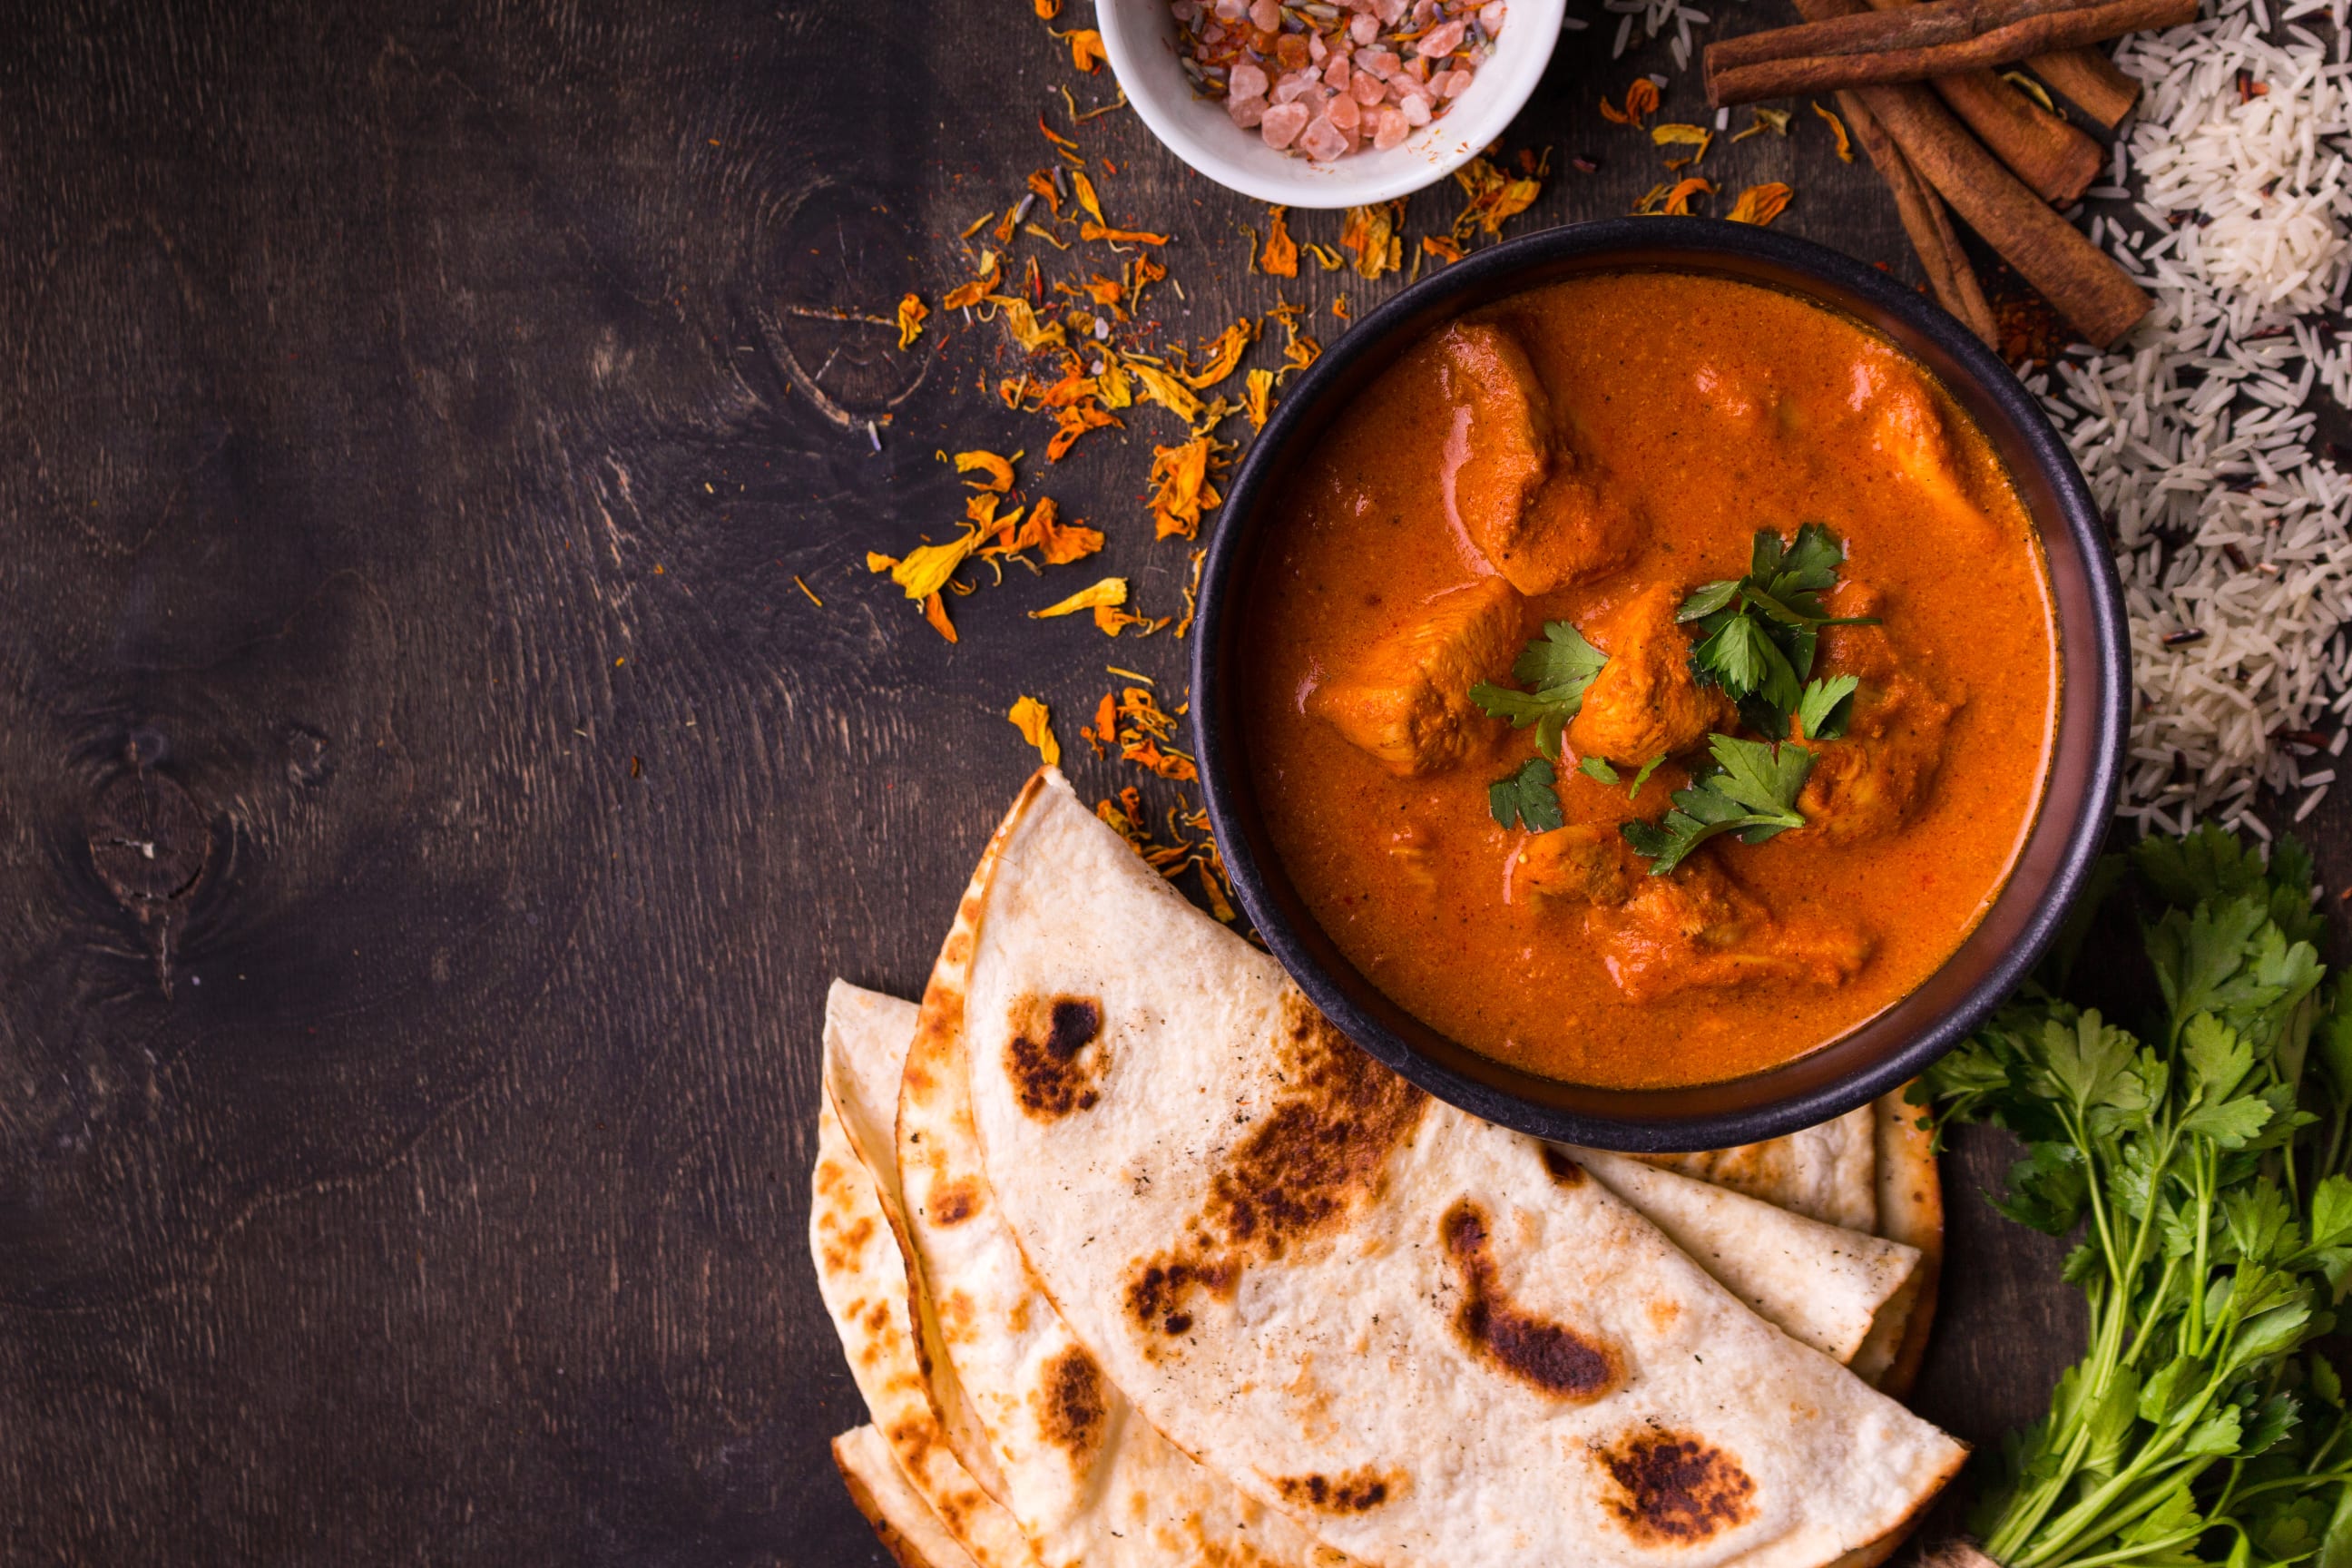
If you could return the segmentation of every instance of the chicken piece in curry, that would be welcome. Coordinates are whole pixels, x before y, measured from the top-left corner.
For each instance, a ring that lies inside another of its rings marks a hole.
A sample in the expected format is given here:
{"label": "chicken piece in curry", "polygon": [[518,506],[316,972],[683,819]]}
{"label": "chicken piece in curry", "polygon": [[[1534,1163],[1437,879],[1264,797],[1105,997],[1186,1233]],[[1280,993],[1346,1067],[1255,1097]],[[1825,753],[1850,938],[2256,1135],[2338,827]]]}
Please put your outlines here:
{"label": "chicken piece in curry", "polygon": [[1840,1036],[1906,995],[1953,952],[2000,890],[2037,805],[2046,767],[2058,672],[2045,574],[2032,525],[1987,440],[1926,370],[1864,327],[1790,296],[1718,278],[1648,272],[1581,278],[1523,295],[1439,329],[1355,397],[1301,465],[1254,600],[1248,750],[1276,848],[1315,917],[1364,973],[1434,1029],[1511,1064],[1569,1081],[1641,1088],[1716,1081],[1774,1067]]}

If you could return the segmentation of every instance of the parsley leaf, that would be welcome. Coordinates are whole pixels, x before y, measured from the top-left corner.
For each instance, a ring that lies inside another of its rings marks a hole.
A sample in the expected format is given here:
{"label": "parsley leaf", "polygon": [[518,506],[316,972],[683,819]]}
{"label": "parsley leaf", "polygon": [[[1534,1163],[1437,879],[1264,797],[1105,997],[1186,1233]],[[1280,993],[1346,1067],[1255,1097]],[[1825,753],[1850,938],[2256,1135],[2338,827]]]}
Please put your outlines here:
{"label": "parsley leaf", "polygon": [[1539,756],[1529,760],[1515,773],[1489,785],[1490,812],[1496,823],[1507,830],[1523,821],[1531,831],[1541,833],[1563,827],[1565,820],[1553,788],[1557,776],[1551,763]]}
{"label": "parsley leaf", "polygon": [[2088,1353],[2061,1379],[2043,1419],[2010,1439],[2006,1479],[1976,1521],[1987,1554],[2002,1563],[2055,1568],[2084,1563],[2190,1564],[2352,1561],[2351,1423],[2337,1370],[2311,1351],[2352,1276],[2352,985],[2331,980],[2316,956],[2307,856],[2207,829],[2183,837],[2151,837],[2131,853],[2128,895],[2146,912],[2140,935],[2158,984],[2146,1041],[2042,985],[2031,986],[1923,1079],[1946,1123],[1994,1121],[2026,1142],[1999,1206],[2011,1218],[2057,1236],[2083,1227],[2061,1276],[2088,1296]]}
{"label": "parsley leaf", "polygon": [[1740,740],[1717,733],[1708,738],[1714,767],[1672,796],[1674,807],[1660,823],[1630,822],[1620,830],[1637,854],[1652,860],[1651,874],[1665,875],[1706,840],[1727,832],[1739,832],[1743,842],[1755,845],[1806,822],[1794,805],[1813,762],[1812,754],[1801,746]]}
{"label": "parsley leaf", "polygon": [[1587,756],[1579,763],[1579,770],[1589,777],[1604,784],[1614,785],[1620,781],[1617,770],[1603,758],[1596,756]]}
{"label": "parsley leaf", "polygon": [[1537,744],[1546,759],[1559,760],[1561,733],[1580,710],[1587,690],[1607,663],[1607,656],[1585,639],[1568,621],[1547,622],[1541,637],[1528,643],[1513,664],[1512,678],[1532,689],[1524,690],[1485,681],[1473,686],[1467,695],[1487,716],[1508,719],[1515,730],[1538,725]]}
{"label": "parsley leaf", "polygon": [[1822,741],[1838,739],[1845,733],[1852,716],[1852,700],[1860,684],[1857,676],[1844,675],[1823,679],[1815,679],[1807,683],[1796,710],[1801,735],[1807,740]]}
{"label": "parsley leaf", "polygon": [[1661,752],[1644,763],[1636,774],[1629,789],[1628,795],[1629,801],[1637,798],[1641,790],[1656,769],[1667,760],[1667,753]]}
{"label": "parsley leaf", "polygon": [[[1824,524],[1802,524],[1791,543],[1769,528],[1755,534],[1748,574],[1739,580],[1705,583],[1687,596],[1677,611],[1677,621],[1696,625],[1703,635],[1691,652],[1693,670],[1702,682],[1718,685],[1738,704],[1744,723],[1758,732],[1777,739],[1788,734],[1790,717],[1802,709],[1822,626],[1876,624],[1871,617],[1829,617],[1822,596],[1835,585],[1843,548]],[[1841,724],[1832,699],[1820,712],[1822,725]],[[1826,739],[1809,723],[1807,735]]]}

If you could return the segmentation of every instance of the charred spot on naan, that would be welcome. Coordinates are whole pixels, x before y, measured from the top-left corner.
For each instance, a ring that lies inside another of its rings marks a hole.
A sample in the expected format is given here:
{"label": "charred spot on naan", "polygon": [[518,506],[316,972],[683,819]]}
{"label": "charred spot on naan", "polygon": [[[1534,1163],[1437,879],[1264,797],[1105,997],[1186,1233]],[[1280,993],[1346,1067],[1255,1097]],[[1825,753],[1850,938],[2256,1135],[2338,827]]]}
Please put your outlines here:
{"label": "charred spot on naan", "polygon": [[1181,1247],[1136,1263],[1130,1270],[1127,1309],[1141,1327],[1172,1337],[1188,1332],[1193,1321],[1184,1304],[1194,1289],[1229,1299],[1249,1262],[1282,1260],[1294,1247],[1338,1227],[1354,1208],[1380,1193],[1391,1156],[1412,1140],[1426,1106],[1426,1094],[1364,1054],[1296,994],[1286,994],[1276,1050],[1281,1089],[1212,1173],[1208,1198]]}
{"label": "charred spot on naan", "polygon": [[1563,1187],[1574,1187],[1581,1185],[1587,1178],[1583,1168],[1571,1158],[1556,1148],[1547,1145],[1542,1152],[1543,1165],[1556,1185]]}
{"label": "charred spot on naan", "polygon": [[1276,1492],[1286,1504],[1332,1514],[1364,1513],[1379,1508],[1402,1493],[1406,1479],[1402,1475],[1388,1475],[1370,1468],[1358,1468],[1332,1478],[1318,1474],[1271,1478]]}
{"label": "charred spot on naan", "polygon": [[1053,1121],[1093,1107],[1099,1100],[1097,1085],[1104,1065],[1104,1051],[1096,1047],[1103,1027],[1101,1002],[1087,997],[1025,995],[1013,1004],[1010,1039],[1006,1047],[1007,1068],[1019,1101],[1025,1112],[1038,1121]]}
{"label": "charred spot on naan", "polygon": [[1623,1380],[1622,1360],[1612,1346],[1575,1329],[1534,1315],[1514,1305],[1501,1290],[1498,1267],[1492,1253],[1489,1217],[1481,1206],[1466,1199],[1455,1203],[1440,1220],[1440,1244],[1461,1277],[1462,1298],[1454,1316],[1454,1327],[1473,1354],[1542,1393],[1564,1400],[1587,1403],[1610,1392]]}
{"label": "charred spot on naan", "polygon": [[952,1226],[961,1223],[979,1211],[982,1204],[982,1191],[977,1179],[965,1175],[947,1181],[933,1190],[929,1205],[930,1218],[940,1226]]}
{"label": "charred spot on naan", "polygon": [[1615,1485],[1615,1494],[1605,1500],[1636,1542],[1644,1545],[1690,1545],[1746,1523],[1754,1514],[1754,1482],[1733,1457],[1694,1435],[1648,1426],[1626,1434],[1608,1447],[1595,1449],[1596,1458]]}
{"label": "charred spot on naan", "polygon": [[1105,1381],[1097,1367],[1082,1347],[1070,1345],[1047,1363],[1040,1386],[1031,1394],[1042,1434],[1071,1460],[1074,1468],[1082,1472],[1105,1436],[1108,1408]]}

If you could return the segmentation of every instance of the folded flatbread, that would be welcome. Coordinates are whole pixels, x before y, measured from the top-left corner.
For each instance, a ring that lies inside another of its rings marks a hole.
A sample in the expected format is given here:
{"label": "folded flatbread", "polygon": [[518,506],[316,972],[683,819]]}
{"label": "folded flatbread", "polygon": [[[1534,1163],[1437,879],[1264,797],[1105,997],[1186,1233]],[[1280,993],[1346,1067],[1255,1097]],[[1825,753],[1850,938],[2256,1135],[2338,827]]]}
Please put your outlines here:
{"label": "folded flatbread", "polygon": [[1832,1121],[1778,1138],[1733,1148],[1681,1154],[1642,1156],[1649,1163],[1702,1179],[1823,1222],[1864,1232],[1878,1232],[1877,1116],[1873,1105],[1865,1105]]}
{"label": "folded flatbread", "polygon": [[1154,1426],[1257,1499],[1307,1519],[1324,1541],[1372,1565],[1718,1564],[1813,1568],[1894,1532],[1958,1468],[1961,1447],[1754,1314],[1574,1162],[1427,1098],[1360,1053],[1300,999],[1272,961],[1184,903],[1046,769],[1016,801],[981,887],[972,939],[945,952],[930,995],[960,997],[973,1112],[990,1186],[1028,1262],[1080,1345]]}
{"label": "folded flatbread", "polygon": [[[829,1091],[820,1109],[810,1237],[822,1296],[839,1335],[852,1375],[905,1480],[981,1568],[1038,1568],[1037,1560],[1012,1516],[979,1482],[949,1445],[917,1348],[909,1281],[875,1173],[859,1157]],[[845,1022],[839,1010],[828,1006],[829,1040]],[[906,1027],[911,1027],[912,1008],[895,1003]],[[854,1027],[861,1019],[855,1012],[846,1020]],[[867,1008],[865,1022],[882,1009]]]}
{"label": "folded flatbread", "polygon": [[[1712,1277],[1765,1319],[1814,1349],[1851,1365],[1871,1382],[1902,1336],[1922,1258],[1911,1246],[1835,1226],[1622,1154],[1580,1148],[1570,1152],[1577,1163],[1654,1225]],[[1855,1364],[1866,1348],[1873,1348],[1873,1365]]]}
{"label": "folded flatbread", "polygon": [[875,1427],[867,1424],[836,1436],[830,1447],[854,1502],[867,1520],[899,1568],[978,1568],[971,1555],[956,1541],[899,1469],[886,1441]]}

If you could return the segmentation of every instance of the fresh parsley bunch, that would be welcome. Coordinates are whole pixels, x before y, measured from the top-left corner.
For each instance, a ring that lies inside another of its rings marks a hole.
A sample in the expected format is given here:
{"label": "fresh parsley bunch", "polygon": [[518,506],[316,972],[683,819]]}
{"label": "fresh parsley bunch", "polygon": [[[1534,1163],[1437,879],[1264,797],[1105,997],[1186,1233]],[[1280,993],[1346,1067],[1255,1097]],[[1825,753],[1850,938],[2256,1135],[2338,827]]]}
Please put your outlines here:
{"label": "fresh parsley bunch", "polygon": [[2142,910],[2142,940],[2161,998],[2137,1036],[2058,994],[2098,898],[2090,898],[2045,976],[1927,1075],[1922,1091],[1948,1122],[1993,1121],[2026,1142],[1999,1205],[2011,1218],[2056,1236],[2084,1227],[2062,1275],[2087,1296],[2092,1327],[2086,1356],[2058,1381],[2048,1415],[2005,1445],[2006,1476],[1975,1521],[1987,1552],[2009,1568],[2352,1563],[2352,1436],[2337,1372],[2310,1343],[2331,1331],[2352,1265],[2352,1183],[2344,1173],[2347,1107],[2352,1107],[2352,987],[2325,985],[2308,857],[2289,840],[2264,856],[2210,827],[2184,838],[2153,837],[2103,867],[2104,891],[2127,883]]}
{"label": "fresh parsley bunch", "polygon": [[1677,621],[1696,625],[1704,636],[1692,651],[1693,668],[1701,680],[1719,685],[1738,705],[1742,720],[1753,732],[1777,740],[1788,736],[1790,715],[1802,713],[1808,738],[1832,739],[1843,733],[1856,682],[1853,677],[1808,683],[1822,626],[1877,624],[1874,618],[1827,616],[1822,596],[1834,587],[1843,555],[1843,546],[1823,523],[1808,522],[1787,542],[1772,529],[1759,530],[1752,540],[1750,572],[1743,578],[1702,584],[1678,608]]}

